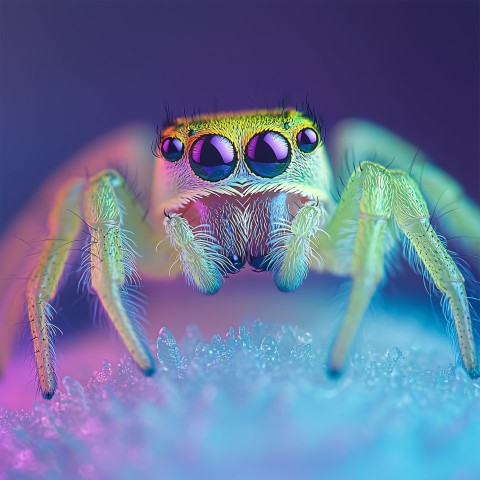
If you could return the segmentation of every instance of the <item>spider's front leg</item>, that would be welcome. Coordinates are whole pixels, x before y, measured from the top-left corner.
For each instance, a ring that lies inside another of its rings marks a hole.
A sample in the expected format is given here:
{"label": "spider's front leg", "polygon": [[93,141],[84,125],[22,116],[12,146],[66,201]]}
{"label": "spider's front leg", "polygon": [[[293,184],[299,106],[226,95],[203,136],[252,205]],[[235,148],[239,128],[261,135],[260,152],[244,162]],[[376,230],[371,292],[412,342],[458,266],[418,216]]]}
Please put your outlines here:
{"label": "spider's front leg", "polygon": [[[391,177],[384,167],[366,162],[362,168],[353,174],[348,184],[336,213],[327,229],[330,237],[322,237],[322,241],[330,246],[334,255],[325,254],[326,267],[335,272],[344,274],[343,269],[348,268],[353,281],[351,294],[345,318],[332,348],[328,365],[328,371],[333,376],[337,376],[342,372],[346,359],[362,318],[380,281],[384,275],[385,236],[388,222],[392,214],[393,192]],[[358,217],[352,252],[342,251],[342,242],[351,241],[352,237],[345,225],[355,218],[354,214]],[[347,259],[351,261],[350,266],[339,264]]]}
{"label": "spider's front leg", "polygon": [[[82,199],[83,192],[83,209],[90,236],[90,252],[83,260],[86,267],[84,280],[89,283],[133,358],[146,375],[154,374],[155,368],[154,359],[135,321],[129,287],[139,279],[136,272],[136,262],[142,271],[160,277],[168,275],[168,267],[172,249],[165,241],[157,250],[158,234],[150,224],[143,209],[121,176],[113,170],[105,170],[86,181],[77,179],[59,193],[49,218],[49,232],[40,257],[28,283],[27,292],[28,310],[40,388],[43,398],[51,399],[57,384],[54,360],[53,335],[49,303],[54,299],[70,250],[70,244],[77,238],[81,225]],[[136,260],[132,240],[127,236],[134,233],[136,246],[141,252],[142,256]]]}
{"label": "spider's front leg", "polygon": [[[363,162],[359,170],[354,173],[348,183],[336,213],[327,228],[330,237],[321,237],[321,250],[327,269],[338,274],[350,274],[354,280],[346,316],[333,345],[328,364],[329,372],[334,376],[340,374],[344,368],[347,356],[361,320],[378,284],[384,275],[384,254],[394,246],[388,220],[393,216],[397,224],[405,234],[435,285],[446,296],[456,328],[464,368],[472,378],[477,378],[479,373],[468,303],[463,276],[431,226],[427,206],[414,180],[405,172],[397,170],[388,171],[385,167],[369,162]],[[354,236],[353,251],[349,251],[348,243]]]}
{"label": "spider's front leg", "polygon": [[155,363],[152,355],[127,306],[128,302],[128,287],[138,280],[135,262],[135,255],[123,224],[124,208],[119,199],[119,192],[128,195],[128,190],[123,179],[115,171],[104,171],[91,178],[85,191],[84,204],[85,219],[91,235],[89,266],[92,286],[109,318],[112,322],[129,351],[135,361],[146,375],[152,375],[155,371]]}

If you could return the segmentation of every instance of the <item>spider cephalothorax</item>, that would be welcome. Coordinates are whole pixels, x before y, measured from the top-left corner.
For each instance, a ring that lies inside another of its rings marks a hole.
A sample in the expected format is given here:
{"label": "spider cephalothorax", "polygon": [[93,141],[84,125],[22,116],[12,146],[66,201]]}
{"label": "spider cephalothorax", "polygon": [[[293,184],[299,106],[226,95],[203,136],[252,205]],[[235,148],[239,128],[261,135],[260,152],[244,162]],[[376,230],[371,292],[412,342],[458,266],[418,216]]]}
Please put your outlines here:
{"label": "spider cephalothorax", "polygon": [[[352,277],[352,290],[344,319],[326,363],[332,377],[342,372],[359,324],[378,284],[385,276],[384,256],[393,254],[400,233],[413,261],[442,294],[447,315],[454,323],[463,367],[472,378],[478,377],[479,370],[467,296],[462,274],[432,227],[426,200],[435,201],[440,195],[459,206],[446,227],[468,239],[478,234],[480,214],[477,205],[468,199],[454,180],[427,162],[422,165],[422,192],[407,171],[413,159],[420,155],[412,146],[387,131],[366,122],[352,121],[343,125],[338,136],[340,148],[349,148],[357,159],[350,177],[338,202],[332,197],[332,175],[320,128],[314,118],[299,111],[282,109],[198,116],[176,120],[161,133],[157,141],[155,166],[139,157],[134,165],[151,183],[150,209],[146,211],[120,174],[113,170],[103,170],[87,178],[73,178],[60,190],[50,214],[42,251],[25,284],[26,300],[41,391],[45,398],[51,398],[56,388],[56,372],[53,357],[51,302],[54,298],[73,243],[79,235],[83,221],[89,228],[89,247],[83,261],[83,279],[100,302],[136,362],[146,375],[156,371],[153,356],[136,323],[136,310],[128,293],[132,284],[138,284],[142,274],[164,278],[182,271],[187,281],[203,293],[212,294],[219,289],[225,276],[237,272],[248,263],[256,270],[270,270],[276,285],[283,291],[293,291],[304,281],[309,269]],[[395,169],[370,161],[365,147],[372,147],[380,154],[396,156]]]}

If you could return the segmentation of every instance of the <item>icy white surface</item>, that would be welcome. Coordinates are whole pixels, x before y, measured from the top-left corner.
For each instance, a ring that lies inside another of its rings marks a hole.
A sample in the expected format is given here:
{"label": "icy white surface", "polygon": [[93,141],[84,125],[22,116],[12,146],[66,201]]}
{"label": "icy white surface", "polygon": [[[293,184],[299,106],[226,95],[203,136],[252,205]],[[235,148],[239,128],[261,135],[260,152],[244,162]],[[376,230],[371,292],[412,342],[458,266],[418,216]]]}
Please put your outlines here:
{"label": "icy white surface", "polygon": [[405,327],[417,347],[399,349],[394,343],[385,349],[381,340],[371,346],[365,345],[354,355],[345,377],[338,381],[328,380],[323,372],[328,341],[313,336],[298,327],[256,324],[204,341],[195,327],[189,328],[178,343],[167,329],[161,329],[157,345],[159,373],[153,378],[142,377],[128,358],[114,365],[106,361],[86,386],[67,376],[52,401],[38,401],[30,411],[0,411],[0,478],[171,479],[181,478],[244,479],[269,478],[342,479],[363,478],[480,479],[480,456],[477,452],[480,435],[480,385],[468,378],[461,368],[447,365],[443,348],[417,346],[424,344],[418,333]]}

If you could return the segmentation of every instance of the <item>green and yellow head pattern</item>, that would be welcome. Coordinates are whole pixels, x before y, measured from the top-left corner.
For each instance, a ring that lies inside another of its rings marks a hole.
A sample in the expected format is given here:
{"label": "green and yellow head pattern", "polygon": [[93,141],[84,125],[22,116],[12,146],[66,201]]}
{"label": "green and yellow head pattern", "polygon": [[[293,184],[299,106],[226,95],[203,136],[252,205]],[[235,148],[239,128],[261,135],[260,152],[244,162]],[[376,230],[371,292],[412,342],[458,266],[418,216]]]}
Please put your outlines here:
{"label": "green and yellow head pattern", "polygon": [[158,159],[156,169],[153,205],[157,207],[159,213],[180,209],[189,202],[211,195],[231,195],[244,197],[265,192],[280,192],[296,194],[324,204],[331,204],[331,171],[324,146],[320,127],[314,119],[299,111],[278,109],[207,115],[177,119],[160,134],[156,152]]}

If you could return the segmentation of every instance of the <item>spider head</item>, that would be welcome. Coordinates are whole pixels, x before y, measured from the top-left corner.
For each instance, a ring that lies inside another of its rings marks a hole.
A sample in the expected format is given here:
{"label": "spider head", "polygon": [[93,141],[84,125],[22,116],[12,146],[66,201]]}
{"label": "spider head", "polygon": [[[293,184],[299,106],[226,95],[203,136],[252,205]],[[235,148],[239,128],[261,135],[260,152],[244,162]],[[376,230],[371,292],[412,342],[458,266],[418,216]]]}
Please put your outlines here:
{"label": "spider head", "polygon": [[190,203],[200,200],[207,203],[212,197],[216,201],[232,196],[241,199],[285,193],[298,204],[313,200],[325,204],[331,204],[331,170],[325,150],[320,128],[316,121],[303,113],[292,109],[280,109],[271,111],[248,111],[236,113],[216,114],[178,119],[161,133],[158,140],[156,154],[158,158],[155,173],[153,193],[153,204],[159,213],[183,213]]}

